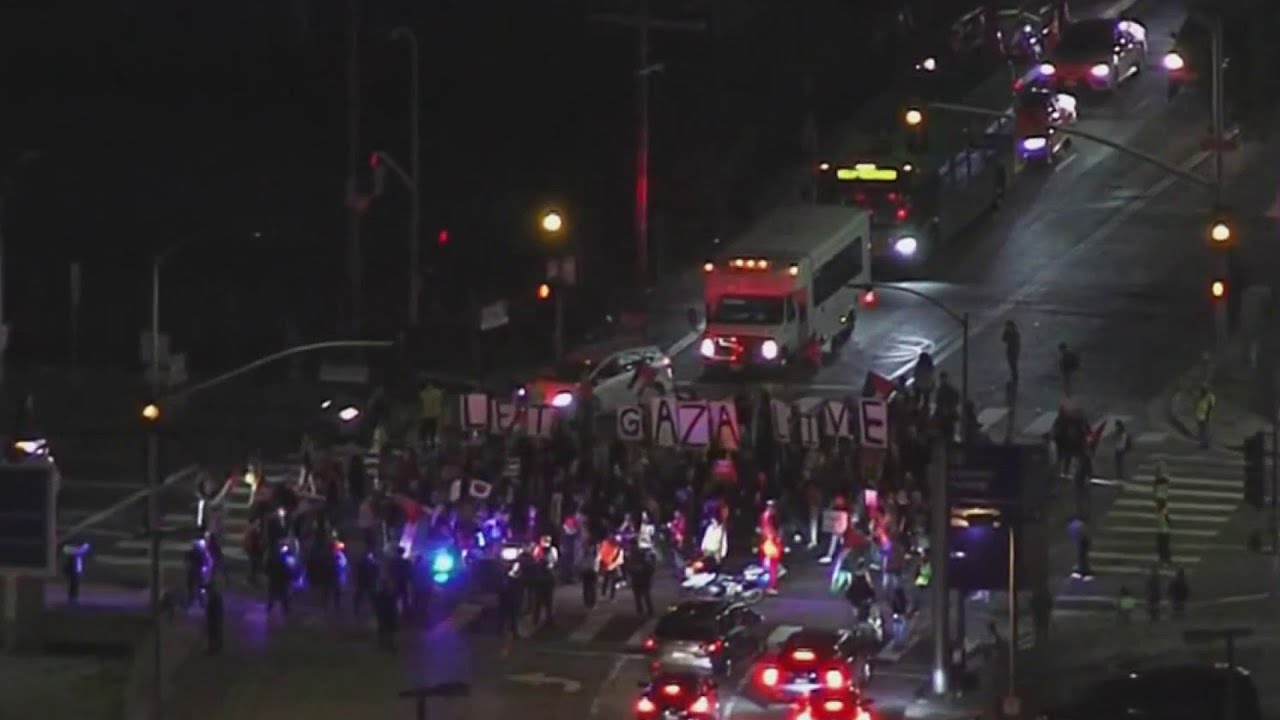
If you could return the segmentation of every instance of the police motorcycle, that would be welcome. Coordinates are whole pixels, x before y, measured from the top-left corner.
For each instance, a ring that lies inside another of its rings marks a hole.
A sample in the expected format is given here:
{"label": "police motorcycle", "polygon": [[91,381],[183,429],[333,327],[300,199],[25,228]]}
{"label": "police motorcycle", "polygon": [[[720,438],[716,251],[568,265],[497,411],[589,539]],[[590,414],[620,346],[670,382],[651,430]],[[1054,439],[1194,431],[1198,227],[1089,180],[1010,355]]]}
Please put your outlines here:
{"label": "police motorcycle", "polygon": [[728,573],[720,571],[713,563],[700,556],[688,563],[685,568],[681,588],[697,599],[721,599],[753,605],[761,601],[764,597],[769,581],[767,570],[757,562],[748,562],[738,573]]}
{"label": "police motorcycle", "polygon": [[277,551],[280,555],[285,568],[290,587],[295,590],[301,590],[306,585],[306,565],[301,558],[301,549],[300,544],[296,537],[291,534],[282,539],[277,546]]}
{"label": "police motorcycle", "polygon": [[202,533],[193,539],[186,555],[186,573],[187,605],[197,604],[201,608],[205,607],[208,589],[211,583],[214,569],[214,562],[212,553],[206,536]]}

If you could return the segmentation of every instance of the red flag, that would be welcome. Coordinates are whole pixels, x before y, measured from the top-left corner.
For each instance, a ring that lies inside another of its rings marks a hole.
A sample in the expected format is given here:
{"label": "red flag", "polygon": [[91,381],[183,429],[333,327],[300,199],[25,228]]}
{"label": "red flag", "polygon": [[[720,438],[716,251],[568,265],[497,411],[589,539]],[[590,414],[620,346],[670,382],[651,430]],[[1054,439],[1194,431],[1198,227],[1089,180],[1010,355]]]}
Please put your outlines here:
{"label": "red flag", "polygon": [[886,399],[895,392],[896,388],[893,381],[889,378],[873,371],[868,371],[864,385],[864,396],[870,395],[882,399]]}

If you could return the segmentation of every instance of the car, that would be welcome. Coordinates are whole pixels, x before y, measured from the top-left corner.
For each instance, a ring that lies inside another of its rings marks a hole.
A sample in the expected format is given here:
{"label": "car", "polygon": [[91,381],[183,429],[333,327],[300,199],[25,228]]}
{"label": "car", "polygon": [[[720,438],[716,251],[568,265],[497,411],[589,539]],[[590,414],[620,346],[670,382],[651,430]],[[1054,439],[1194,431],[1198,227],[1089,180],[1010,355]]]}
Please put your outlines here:
{"label": "car", "polygon": [[1057,87],[1063,89],[1081,88],[1107,92],[1114,91],[1126,80],[1139,74],[1145,66],[1147,51],[1147,33],[1145,28],[1137,21],[1096,18],[1072,23],[1066,26],[1059,42],[1049,56],[1048,61],[1038,66],[1038,74],[1052,79]]}
{"label": "car", "polygon": [[794,705],[791,720],[873,720],[869,701],[863,698],[860,692],[852,688],[819,688],[810,692]]}
{"label": "car", "polygon": [[[573,414],[578,404],[584,387],[589,387],[598,411],[607,412],[639,401],[647,391],[662,396],[675,390],[671,358],[658,347],[650,345],[628,346],[619,348],[603,345],[583,349],[571,354],[554,366],[538,374],[530,384],[543,401],[565,414]],[[652,378],[646,382],[640,373],[646,371],[652,371]]]}
{"label": "car", "polygon": [[866,634],[843,629],[832,630],[800,629],[788,636],[775,653],[760,659],[755,674],[757,692],[770,702],[784,702],[806,697],[811,691],[821,688],[841,690],[863,685],[870,681],[873,671],[872,658],[879,649],[879,642]]}
{"label": "car", "polygon": [[1074,124],[1078,118],[1078,101],[1074,96],[1032,84],[1024,87],[1017,95],[1014,128],[1018,158],[1025,162],[1041,162],[1052,163],[1065,148],[1069,147],[1072,139],[1066,134],[1058,131],[1058,127]]}
{"label": "car", "polygon": [[660,671],[645,682],[640,683],[641,693],[635,705],[636,720],[704,720],[719,717],[718,689],[715,682],[703,675],[691,672],[678,672]]}
{"label": "car", "polygon": [[686,600],[675,605],[660,618],[652,635],[644,641],[643,647],[651,659],[651,668],[685,670],[706,674],[727,675],[738,662],[749,662],[758,654],[764,643],[760,633],[763,617],[742,603],[725,600]]}
{"label": "car", "polygon": [[1065,21],[1067,15],[1066,2],[1046,1],[1028,3],[1023,0],[1000,0],[992,4],[992,15],[996,40],[1002,53],[1007,57],[1017,62],[1037,62],[1043,60],[1048,52],[1056,46],[1060,28]]}

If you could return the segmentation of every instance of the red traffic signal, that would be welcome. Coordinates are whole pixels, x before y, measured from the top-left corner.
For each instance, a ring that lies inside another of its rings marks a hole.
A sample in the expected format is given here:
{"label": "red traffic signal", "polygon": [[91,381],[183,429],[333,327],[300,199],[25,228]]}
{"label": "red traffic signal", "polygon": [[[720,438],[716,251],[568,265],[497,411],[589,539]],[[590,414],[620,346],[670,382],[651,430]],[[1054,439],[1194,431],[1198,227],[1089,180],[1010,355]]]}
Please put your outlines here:
{"label": "red traffic signal", "polygon": [[1227,285],[1225,280],[1220,279],[1216,279],[1211,281],[1209,289],[1211,297],[1215,300],[1220,300],[1226,297],[1227,291]]}
{"label": "red traffic signal", "polygon": [[543,283],[538,286],[536,294],[539,300],[547,300],[552,294],[551,286],[547,283]]}
{"label": "red traffic signal", "polygon": [[450,233],[448,229],[442,229],[438,231],[436,241],[437,239],[437,245],[442,247],[448,244],[450,240]]}
{"label": "red traffic signal", "polygon": [[878,295],[874,288],[867,288],[860,294],[860,302],[865,307],[873,307],[878,305]]}
{"label": "red traffic signal", "polygon": [[372,168],[376,168],[380,165],[381,161],[378,152],[370,153],[369,160],[369,166]]}

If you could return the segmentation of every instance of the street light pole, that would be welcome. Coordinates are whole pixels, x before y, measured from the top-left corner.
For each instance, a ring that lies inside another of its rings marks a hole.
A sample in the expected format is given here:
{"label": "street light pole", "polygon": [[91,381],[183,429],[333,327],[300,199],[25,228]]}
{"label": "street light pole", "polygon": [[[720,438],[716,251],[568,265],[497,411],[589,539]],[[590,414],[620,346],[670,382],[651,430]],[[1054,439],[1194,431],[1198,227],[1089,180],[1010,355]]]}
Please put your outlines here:
{"label": "street light pole", "polygon": [[407,40],[410,48],[410,86],[409,91],[410,113],[410,171],[412,196],[410,224],[408,242],[408,317],[410,326],[417,326],[419,321],[421,285],[420,251],[421,239],[420,130],[420,57],[418,41],[414,32],[409,27],[397,27],[392,34],[393,38]]}
{"label": "street light pole", "polygon": [[[152,693],[154,717],[160,718],[162,710],[161,677],[163,665],[163,645],[161,637],[160,607],[161,603],[161,533],[158,491],[159,487],[159,451],[158,422],[153,418],[149,423],[148,434],[147,483],[148,489],[147,512],[149,538],[149,603],[152,625],[152,654],[153,674]],[[152,268],[150,384],[151,394],[150,403],[156,402],[161,388],[159,351],[160,285],[161,265],[165,256],[158,254],[153,257]]]}
{"label": "street light pole", "polygon": [[651,67],[649,56],[650,50],[649,33],[650,29],[649,0],[639,0],[637,13],[638,63],[638,116],[635,191],[635,232],[638,288],[645,289],[649,280],[649,195],[650,191],[649,174],[650,148],[650,75],[655,69]]}
{"label": "street light pole", "polygon": [[1225,132],[1224,85],[1224,68],[1223,27],[1221,17],[1215,17],[1211,22],[1211,60],[1213,67],[1211,78],[1211,98],[1212,130],[1214,149],[1214,186],[1215,202],[1220,203],[1222,199],[1224,176],[1224,153],[1223,140]]}
{"label": "street light pole", "polygon": [[970,396],[969,391],[969,352],[970,330],[970,320],[968,312],[961,315],[962,334],[962,393],[963,401],[966,407],[966,412]]}

